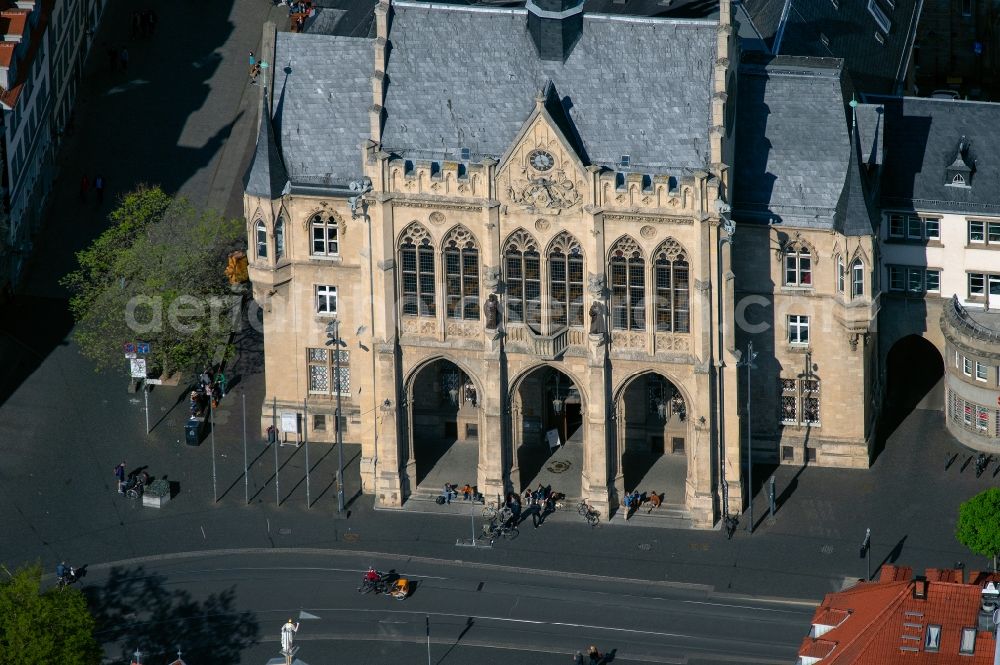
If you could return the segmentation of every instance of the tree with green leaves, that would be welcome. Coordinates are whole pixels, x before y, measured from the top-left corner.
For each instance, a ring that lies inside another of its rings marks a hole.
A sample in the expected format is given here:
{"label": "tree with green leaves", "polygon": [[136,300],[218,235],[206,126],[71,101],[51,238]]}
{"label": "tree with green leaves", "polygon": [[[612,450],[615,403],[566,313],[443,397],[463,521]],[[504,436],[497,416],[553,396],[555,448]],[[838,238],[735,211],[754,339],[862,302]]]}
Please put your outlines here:
{"label": "tree with green leaves", "polygon": [[957,540],[976,554],[992,557],[994,571],[997,571],[997,558],[1000,553],[1000,488],[990,488],[962,503],[960,507],[956,533]]}
{"label": "tree with green leaves", "polygon": [[41,591],[42,568],[37,564],[11,573],[3,567],[3,577],[0,581],[0,661],[5,665],[37,665],[43,663],[58,663],[62,665],[98,665],[102,658],[101,649],[94,635],[95,621],[88,608],[85,597],[77,588],[53,588]]}
{"label": "tree with green leaves", "polygon": [[76,322],[74,337],[84,355],[95,363],[97,369],[126,369],[121,346],[130,341],[150,342],[151,352],[147,359],[150,369],[167,374],[207,363],[227,337],[242,296],[233,293],[225,272],[229,253],[243,245],[246,227],[241,219],[228,219],[213,211],[198,211],[186,199],[170,197],[157,187],[142,187],[125,195],[109,217],[112,224],[89,247],[77,253],[79,268],[63,278],[62,284],[71,291],[70,307]]}

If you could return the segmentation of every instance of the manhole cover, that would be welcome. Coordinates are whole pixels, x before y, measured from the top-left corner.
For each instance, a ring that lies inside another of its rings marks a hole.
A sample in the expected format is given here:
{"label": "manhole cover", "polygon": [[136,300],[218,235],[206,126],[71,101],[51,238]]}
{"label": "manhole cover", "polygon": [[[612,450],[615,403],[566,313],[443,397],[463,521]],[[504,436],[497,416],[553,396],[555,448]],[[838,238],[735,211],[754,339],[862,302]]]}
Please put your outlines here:
{"label": "manhole cover", "polygon": [[652,546],[651,544],[647,543],[643,543],[638,545],[638,549],[643,551],[647,551],[651,550]]}
{"label": "manhole cover", "polygon": [[828,555],[833,553],[835,551],[834,550],[833,546],[829,545],[825,545],[821,547],[821,553]]}
{"label": "manhole cover", "polygon": [[553,462],[548,466],[546,467],[548,471],[552,473],[559,474],[564,472],[570,468],[571,462],[567,460],[558,460]]}
{"label": "manhole cover", "polygon": [[290,528],[279,528],[278,531],[279,535],[290,535],[292,531]]}
{"label": "manhole cover", "polygon": [[357,542],[360,538],[360,534],[351,532],[343,534],[343,540],[346,542]]}

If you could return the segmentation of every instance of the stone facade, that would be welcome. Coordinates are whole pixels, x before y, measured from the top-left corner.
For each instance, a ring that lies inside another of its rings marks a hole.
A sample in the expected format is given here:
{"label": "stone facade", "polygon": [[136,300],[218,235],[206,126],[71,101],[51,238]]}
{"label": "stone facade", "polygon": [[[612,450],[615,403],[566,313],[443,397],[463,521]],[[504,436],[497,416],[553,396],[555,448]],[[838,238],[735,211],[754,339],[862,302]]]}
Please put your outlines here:
{"label": "stone facade", "polygon": [[[711,526],[720,513],[720,480],[724,472],[732,511],[741,505],[738,419],[735,409],[735,381],[727,384],[728,407],[719,397],[721,372],[736,365],[731,327],[719,333],[720,275],[730,274],[718,201],[727,188],[726,99],[732,71],[728,3],[724,2],[720,25],[701,27],[716,49],[714,72],[708,79],[715,95],[703,113],[712,127],[705,169],[613,168],[584,159],[549,82],[523,112],[523,124],[500,158],[416,159],[383,149],[382,130],[386,58],[392,10],[387,2],[377,7],[370,139],[359,148],[363,172],[350,189],[296,187],[294,174],[284,192],[247,191],[245,199],[251,277],[264,324],[267,397],[261,411],[261,429],[281,424],[283,413],[298,414],[305,431],[279,433],[286,440],[333,441],[336,392],[340,391],[345,439],[362,443],[362,485],[382,506],[399,506],[418,489],[418,437],[449,436],[478,445],[476,482],[487,496],[518,489],[518,448],[541,437],[536,421],[555,429],[568,418],[553,419],[553,398],[578,421],[582,460],[579,494],[606,515],[615,511],[625,490],[623,463],[624,450],[665,446],[685,458],[683,506],[696,526]],[[339,383],[327,332],[335,318],[343,341]],[[719,465],[719,445],[725,446],[725,466]]]}

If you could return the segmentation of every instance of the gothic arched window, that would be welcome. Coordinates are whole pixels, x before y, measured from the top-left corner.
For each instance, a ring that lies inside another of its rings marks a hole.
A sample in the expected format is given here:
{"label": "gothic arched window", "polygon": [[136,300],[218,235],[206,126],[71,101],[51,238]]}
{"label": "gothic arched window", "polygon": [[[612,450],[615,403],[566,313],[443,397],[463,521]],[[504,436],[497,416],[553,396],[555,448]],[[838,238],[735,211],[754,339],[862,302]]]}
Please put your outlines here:
{"label": "gothic arched window", "polygon": [[549,273],[549,292],[551,304],[551,322],[553,326],[583,326],[583,299],[584,265],[582,252],[579,242],[569,233],[562,231],[550,242],[547,254]]}
{"label": "gothic arched window", "polygon": [[518,229],[508,238],[504,247],[506,301],[507,319],[512,322],[524,322],[536,330],[540,327],[541,311],[541,290],[540,257],[535,239],[523,229]]}
{"label": "gothic arched window", "polygon": [[612,328],[619,330],[645,330],[645,293],[645,262],[639,245],[632,237],[624,236],[614,243],[610,253]]}
{"label": "gothic arched window", "polygon": [[414,222],[408,226],[400,236],[399,251],[400,273],[400,288],[402,296],[402,311],[404,315],[434,316],[436,311],[435,304],[435,251],[430,241],[430,236],[427,231],[421,224]]}
{"label": "gothic arched window", "polygon": [[255,237],[256,257],[259,259],[266,259],[268,255],[268,245],[266,227],[263,221],[258,221],[255,225]]}
{"label": "gothic arched window", "polygon": [[690,319],[689,266],[686,253],[682,246],[672,238],[668,238],[659,247],[654,255],[656,300],[655,304],[656,330],[679,333],[690,333]]}
{"label": "gothic arched window", "polygon": [[851,265],[851,292],[852,298],[859,298],[864,296],[864,265],[861,259],[855,259]]}
{"label": "gothic arched window", "polygon": [[843,257],[838,254],[836,258],[837,280],[837,291],[840,293],[844,293],[845,289],[845,266]]}
{"label": "gothic arched window", "polygon": [[274,230],[275,244],[275,257],[277,261],[284,257],[285,251],[284,219],[279,217],[275,224]]}
{"label": "gothic arched window", "polygon": [[446,314],[449,318],[472,320],[479,319],[479,252],[477,243],[469,230],[461,226],[457,226],[449,232],[444,241],[443,246],[445,264]]}

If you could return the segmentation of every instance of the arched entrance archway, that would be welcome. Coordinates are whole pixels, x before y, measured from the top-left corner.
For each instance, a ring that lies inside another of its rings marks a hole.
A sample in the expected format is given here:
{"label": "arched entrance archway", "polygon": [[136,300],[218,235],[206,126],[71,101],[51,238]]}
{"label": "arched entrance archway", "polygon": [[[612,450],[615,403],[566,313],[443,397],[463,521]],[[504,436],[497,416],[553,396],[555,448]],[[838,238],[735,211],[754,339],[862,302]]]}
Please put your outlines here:
{"label": "arched entrance archway", "polygon": [[569,499],[582,496],[582,474],[584,459],[585,404],[583,396],[576,384],[568,375],[551,366],[541,366],[529,372],[516,381],[512,387],[511,429],[512,433],[512,465],[510,479],[515,490],[522,491],[527,487],[551,486],[554,491],[565,493]]}
{"label": "arched entrance archway", "polygon": [[877,442],[876,455],[884,448],[885,442],[895,429],[916,409],[942,410],[944,405],[942,379],[944,372],[943,360],[937,348],[929,341],[918,335],[909,335],[896,341],[888,352],[886,359],[886,398],[882,409]]}
{"label": "arched entrance archway", "polygon": [[675,384],[661,374],[650,372],[633,378],[620,390],[618,398],[616,437],[624,492],[638,491],[647,494],[655,492],[662,497],[664,504],[682,507],[686,506],[688,466],[688,457],[693,443],[689,426],[687,401]]}
{"label": "arched entrance archway", "polygon": [[446,359],[437,359],[417,369],[407,383],[406,456],[406,472],[410,494],[419,492],[439,494],[445,483],[478,485],[477,472],[479,462],[479,434],[481,423],[479,404],[479,388],[471,376],[456,364]]}

